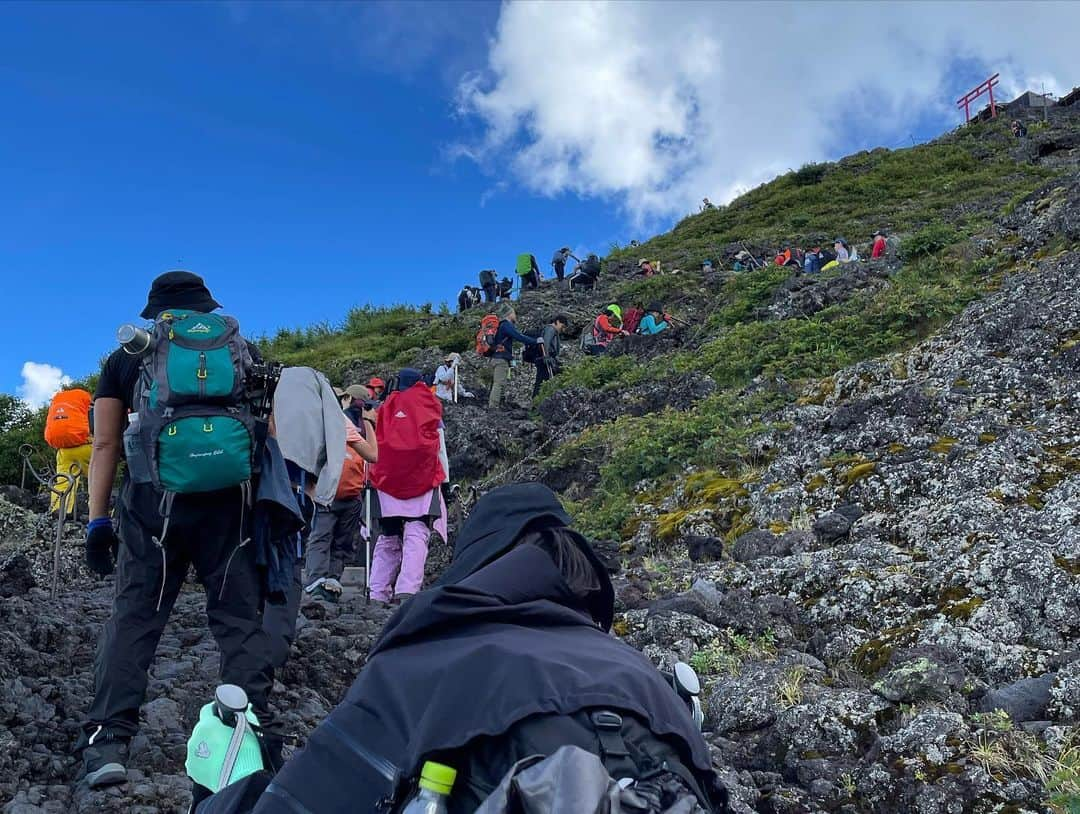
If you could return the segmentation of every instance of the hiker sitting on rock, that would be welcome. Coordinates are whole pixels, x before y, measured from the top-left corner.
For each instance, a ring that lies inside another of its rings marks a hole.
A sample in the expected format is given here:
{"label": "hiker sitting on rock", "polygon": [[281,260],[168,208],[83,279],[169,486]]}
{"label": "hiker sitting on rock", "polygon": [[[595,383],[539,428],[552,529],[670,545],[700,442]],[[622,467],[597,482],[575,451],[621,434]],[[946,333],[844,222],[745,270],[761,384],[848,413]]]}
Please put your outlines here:
{"label": "hiker sitting on rock", "polygon": [[589,254],[584,262],[579,264],[569,279],[569,288],[574,289],[579,288],[590,289],[594,287],[601,272],[601,262],[599,258],[596,254]]}
{"label": "hiker sitting on rock", "polygon": [[[480,498],[456,540],[453,561],[436,585],[414,598],[388,622],[347,696],[309,738],[306,746],[273,779],[265,772],[246,777],[204,802],[195,814],[273,814],[354,812],[401,809],[422,773],[437,769],[442,779],[440,800],[450,814],[516,811],[663,811],[705,814],[726,810],[726,795],[712,771],[709,748],[673,684],[642,653],[611,634],[615,595],[606,568],[586,539],[570,527],[571,520],[549,488],[534,482],[499,487]],[[527,758],[546,763],[544,789],[561,793],[562,808],[548,797],[531,799],[528,782],[507,790],[516,763]]]}
{"label": "hiker sitting on rock", "polygon": [[637,265],[638,267],[639,273],[646,277],[654,276],[657,272],[653,262],[644,258],[639,260]]}
{"label": "hiker sitting on rock", "polygon": [[645,335],[656,335],[661,333],[670,327],[669,319],[663,310],[663,306],[659,303],[655,302],[647,306],[646,313],[638,327],[638,333]]}
{"label": "hiker sitting on rock", "polygon": [[[617,304],[611,304],[595,319],[590,334],[592,341],[585,344],[583,348],[589,355],[602,355],[606,352],[611,342],[620,337],[629,335],[622,327],[622,310]],[[585,334],[582,339],[586,339]]]}
{"label": "hiker sitting on rock", "polygon": [[877,259],[885,256],[887,249],[887,236],[880,230],[874,232],[873,239],[873,244],[871,254],[871,259]]}

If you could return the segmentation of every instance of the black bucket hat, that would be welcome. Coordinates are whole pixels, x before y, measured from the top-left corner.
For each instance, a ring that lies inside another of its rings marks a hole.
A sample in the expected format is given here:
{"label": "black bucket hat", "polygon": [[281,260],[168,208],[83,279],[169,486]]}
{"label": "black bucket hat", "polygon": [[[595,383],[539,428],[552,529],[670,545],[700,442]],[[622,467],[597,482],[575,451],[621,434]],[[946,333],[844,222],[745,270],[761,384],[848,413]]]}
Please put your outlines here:
{"label": "black bucket hat", "polygon": [[206,313],[222,307],[212,296],[201,277],[191,272],[180,270],[173,270],[160,275],[152,282],[146,305],[139,315],[146,319],[154,319],[163,312],[170,309],[184,309]]}

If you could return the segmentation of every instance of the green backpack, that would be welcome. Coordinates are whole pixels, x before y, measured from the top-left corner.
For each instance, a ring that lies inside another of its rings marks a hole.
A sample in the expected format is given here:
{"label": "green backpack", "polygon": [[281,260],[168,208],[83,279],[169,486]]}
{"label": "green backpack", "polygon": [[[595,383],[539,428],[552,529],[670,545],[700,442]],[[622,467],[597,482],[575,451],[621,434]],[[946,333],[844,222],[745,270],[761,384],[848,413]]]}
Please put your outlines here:
{"label": "green backpack", "polygon": [[246,396],[245,382],[254,364],[249,349],[240,334],[238,322],[232,317],[175,309],[159,316],[153,327],[151,347],[143,358],[135,400],[136,411],[130,418],[124,441],[131,477],[137,482],[151,482],[164,493],[183,494],[213,491],[248,483],[253,478],[255,419]]}

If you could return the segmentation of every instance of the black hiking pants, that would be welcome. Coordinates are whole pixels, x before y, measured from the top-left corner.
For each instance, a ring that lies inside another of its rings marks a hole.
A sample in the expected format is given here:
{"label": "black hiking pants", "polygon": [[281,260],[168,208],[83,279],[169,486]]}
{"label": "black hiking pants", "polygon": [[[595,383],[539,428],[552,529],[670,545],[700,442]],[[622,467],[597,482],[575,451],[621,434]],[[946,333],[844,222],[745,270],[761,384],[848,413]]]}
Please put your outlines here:
{"label": "black hiking pants", "polygon": [[86,735],[92,734],[100,726],[106,732],[128,738],[138,731],[138,710],[144,699],[155,651],[190,566],[194,567],[199,580],[206,590],[206,616],[221,655],[220,680],[244,688],[256,710],[265,721],[268,693],[272,684],[268,636],[262,629],[262,593],[253,544],[240,544],[251,535],[250,508],[245,505],[240,487],[201,495],[176,495],[163,548],[157,547],[152,538],[161,536],[163,521],[158,509],[160,496],[150,485],[123,483],[119,503],[119,546],[114,607],[100,639],[95,662],[95,696],[87,714]]}
{"label": "black hiking pants", "polygon": [[535,363],[536,371],[536,375],[532,395],[535,399],[544,383],[552,378],[552,369],[553,363],[545,360],[542,360]]}
{"label": "black hiking pants", "polygon": [[497,301],[498,287],[497,283],[487,283],[483,285],[484,298],[484,302],[493,303]]}
{"label": "black hiking pants", "polygon": [[539,285],[538,275],[536,271],[530,271],[529,273],[521,276],[521,280],[522,288],[537,289]]}
{"label": "black hiking pants", "polygon": [[564,277],[566,262],[565,260],[557,260],[552,263],[557,280],[561,282],[564,280]]}

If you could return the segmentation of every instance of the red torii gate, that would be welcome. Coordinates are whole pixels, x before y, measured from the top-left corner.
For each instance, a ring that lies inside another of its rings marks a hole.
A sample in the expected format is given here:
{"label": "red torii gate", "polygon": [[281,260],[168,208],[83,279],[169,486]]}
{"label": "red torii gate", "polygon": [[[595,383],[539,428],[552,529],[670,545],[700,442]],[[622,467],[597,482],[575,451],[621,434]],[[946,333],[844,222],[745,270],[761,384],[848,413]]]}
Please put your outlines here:
{"label": "red torii gate", "polygon": [[998,84],[999,73],[995,73],[993,76],[981,83],[958,100],[956,104],[958,108],[963,107],[965,114],[966,122],[970,123],[970,116],[969,107],[972,102],[984,93],[988,93],[989,97],[991,114],[992,118],[996,118],[996,108],[993,91],[993,87]]}

